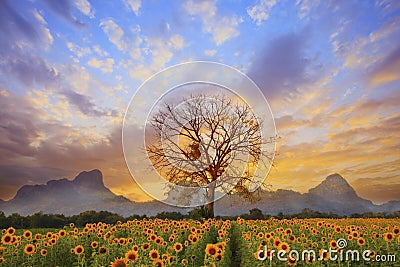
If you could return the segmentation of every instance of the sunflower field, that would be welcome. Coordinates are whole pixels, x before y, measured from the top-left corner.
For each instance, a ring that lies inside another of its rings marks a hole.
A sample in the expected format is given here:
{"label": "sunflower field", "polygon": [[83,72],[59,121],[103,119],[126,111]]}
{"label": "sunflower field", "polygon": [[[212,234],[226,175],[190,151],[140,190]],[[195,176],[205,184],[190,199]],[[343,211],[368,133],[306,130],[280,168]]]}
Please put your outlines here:
{"label": "sunflower field", "polygon": [[246,220],[239,218],[233,221],[227,220],[206,219],[201,222],[193,220],[144,219],[118,223],[114,225],[103,223],[88,224],[83,228],[76,228],[73,223],[61,229],[46,229],[16,230],[11,227],[2,231],[0,250],[0,266],[111,266],[115,267],[132,266],[249,266],[288,266],[292,265],[303,266],[400,266],[399,251],[400,246],[399,219],[302,219],[280,220],[272,218],[268,220]]}

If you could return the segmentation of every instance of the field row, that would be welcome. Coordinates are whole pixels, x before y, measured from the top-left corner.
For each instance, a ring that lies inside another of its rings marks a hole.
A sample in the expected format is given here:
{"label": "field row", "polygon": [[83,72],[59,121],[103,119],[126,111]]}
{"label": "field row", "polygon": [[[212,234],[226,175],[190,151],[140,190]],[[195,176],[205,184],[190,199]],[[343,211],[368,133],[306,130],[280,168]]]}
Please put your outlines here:
{"label": "field row", "polygon": [[385,266],[398,266],[400,262],[396,257],[400,247],[399,219],[331,219],[321,220],[315,219],[271,220],[246,220],[239,218],[235,221],[209,219],[202,222],[191,220],[178,221],[156,219],[132,220],[124,223],[120,222],[114,225],[103,223],[88,224],[83,228],[78,229],[72,224],[60,229],[16,230],[12,227],[2,230],[0,252],[0,266],[168,266],[245,266],[285,266],[289,265],[308,266],[332,266],[344,264],[358,266],[362,265],[381,266],[384,258]]}

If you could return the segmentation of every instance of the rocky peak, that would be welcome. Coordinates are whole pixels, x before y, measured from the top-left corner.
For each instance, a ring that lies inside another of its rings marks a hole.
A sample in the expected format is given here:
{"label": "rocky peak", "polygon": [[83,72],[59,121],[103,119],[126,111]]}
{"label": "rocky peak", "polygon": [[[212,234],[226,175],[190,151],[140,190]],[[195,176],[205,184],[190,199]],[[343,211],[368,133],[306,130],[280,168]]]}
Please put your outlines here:
{"label": "rocky peak", "polygon": [[338,196],[357,197],[355,190],[354,190],[342,176],[336,173],[331,175],[330,175],[320,184],[314,188],[310,189],[309,192],[310,194],[317,195],[324,198],[328,198],[333,197],[337,198]]}
{"label": "rocky peak", "polygon": [[93,189],[100,189],[105,187],[103,181],[103,176],[100,170],[96,169],[95,169],[91,171],[84,171],[79,174],[73,181],[74,184],[80,186]]}

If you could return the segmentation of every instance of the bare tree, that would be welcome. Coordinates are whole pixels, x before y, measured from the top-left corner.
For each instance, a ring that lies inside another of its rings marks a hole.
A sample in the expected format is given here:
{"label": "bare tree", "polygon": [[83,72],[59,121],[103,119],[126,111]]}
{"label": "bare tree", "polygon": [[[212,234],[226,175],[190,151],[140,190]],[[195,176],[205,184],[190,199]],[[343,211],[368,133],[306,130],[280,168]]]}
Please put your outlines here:
{"label": "bare tree", "polygon": [[273,137],[268,141],[262,136],[261,131],[262,122],[254,116],[252,110],[245,102],[235,101],[223,95],[208,96],[201,94],[184,99],[178,106],[166,103],[151,119],[151,125],[156,137],[145,147],[152,163],[159,173],[170,182],[177,185],[185,185],[205,187],[207,202],[205,208],[207,217],[213,217],[215,193],[217,188],[229,194],[236,193],[247,199],[251,199],[252,193],[250,189],[255,181],[255,168],[260,164],[270,164],[273,156],[273,152],[267,155],[261,146],[266,142],[274,142]]}

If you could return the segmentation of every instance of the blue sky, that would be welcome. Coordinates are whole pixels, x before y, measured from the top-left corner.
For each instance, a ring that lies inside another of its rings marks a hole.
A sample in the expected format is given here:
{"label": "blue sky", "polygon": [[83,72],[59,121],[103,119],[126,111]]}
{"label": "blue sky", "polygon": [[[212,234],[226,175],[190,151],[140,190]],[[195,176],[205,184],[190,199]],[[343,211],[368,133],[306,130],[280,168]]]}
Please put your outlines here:
{"label": "blue sky", "polygon": [[193,60],[210,60],[234,66],[250,76],[258,85],[271,105],[280,138],[275,166],[267,180],[275,189],[282,188],[305,192],[333,172],[338,172],[347,178],[360,195],[379,203],[399,197],[399,127],[400,116],[398,102],[400,94],[400,3],[396,1],[323,1],[313,0],[281,1],[269,0],[247,1],[163,1],[119,0],[115,1],[61,0],[24,1],[19,0],[0,2],[0,100],[2,108],[0,119],[0,198],[9,199],[22,184],[42,183],[52,178],[71,177],[83,170],[98,168],[103,171],[106,184],[115,192],[136,200],[147,199],[131,178],[123,160],[120,135],[123,115],[131,97],[145,79],[166,67]]}

